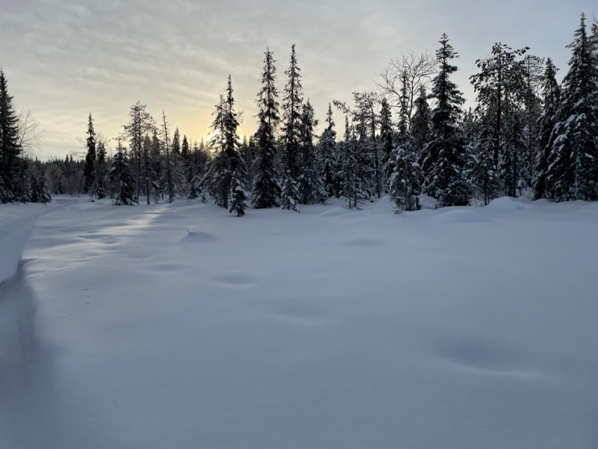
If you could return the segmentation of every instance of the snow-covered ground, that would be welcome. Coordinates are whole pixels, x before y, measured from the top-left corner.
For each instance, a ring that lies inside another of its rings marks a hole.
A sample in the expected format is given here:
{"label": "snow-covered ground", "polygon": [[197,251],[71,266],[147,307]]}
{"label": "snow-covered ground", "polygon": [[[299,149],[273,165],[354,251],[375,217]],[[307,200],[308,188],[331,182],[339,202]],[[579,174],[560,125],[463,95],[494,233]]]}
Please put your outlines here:
{"label": "snow-covered ground", "polygon": [[[0,206],[0,233],[14,236],[0,241],[5,282],[0,287],[0,448],[108,448],[581,448],[598,447],[598,203],[554,204],[502,198],[483,208],[450,208],[395,215],[386,199],[355,212],[339,204],[304,207],[300,214],[278,210],[251,210],[240,220],[212,205],[179,201],[169,205],[115,207],[106,202],[66,201],[50,206]],[[20,247],[36,218],[19,271],[10,277],[18,265]]]}

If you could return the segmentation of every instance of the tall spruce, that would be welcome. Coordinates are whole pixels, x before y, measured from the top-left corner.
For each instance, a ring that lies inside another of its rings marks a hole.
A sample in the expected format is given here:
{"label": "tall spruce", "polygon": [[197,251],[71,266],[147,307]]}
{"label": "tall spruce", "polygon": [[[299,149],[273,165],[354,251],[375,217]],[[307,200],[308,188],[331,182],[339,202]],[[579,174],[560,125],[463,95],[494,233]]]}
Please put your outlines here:
{"label": "tall spruce", "polygon": [[288,69],[285,73],[288,79],[284,92],[283,105],[283,123],[281,140],[282,144],[281,167],[281,208],[289,210],[297,210],[297,205],[299,201],[299,192],[298,179],[301,171],[300,158],[301,145],[300,138],[300,133],[303,98],[300,70],[297,64],[295,46],[293,43],[292,47],[290,65]]}
{"label": "tall spruce", "polygon": [[386,98],[383,98],[381,102],[380,119],[380,135],[379,139],[380,153],[380,158],[382,169],[382,171],[385,175],[383,182],[386,192],[388,192],[388,184],[389,174],[392,170],[390,169],[391,163],[391,157],[394,146],[395,135],[392,124],[392,116],[390,104]]}
{"label": "tall spruce", "polygon": [[522,176],[525,117],[524,106],[526,87],[523,64],[518,58],[526,53],[527,48],[514,50],[506,44],[495,43],[490,58],[475,61],[481,71],[470,78],[477,94],[477,111],[483,123],[480,151],[489,151],[492,156],[492,178],[497,184],[490,186],[490,173],[487,182],[488,188],[493,190],[489,195],[492,199],[500,195],[517,196],[517,192]]}
{"label": "tall spruce", "polygon": [[562,102],[557,114],[557,121],[554,132],[555,137],[550,156],[548,172],[546,179],[556,201],[579,200],[598,200],[598,65],[587,36],[585,15],[582,14],[579,27],[575,33],[573,42],[567,47],[572,49],[572,57],[569,63],[569,70],[562,83]]}
{"label": "tall spruce", "polygon": [[425,86],[421,86],[419,93],[415,101],[415,111],[411,121],[411,134],[413,141],[414,151],[419,159],[423,153],[423,149],[430,137],[431,110],[428,101],[428,95]]}
{"label": "tall spruce", "polygon": [[535,163],[534,194],[534,199],[548,198],[552,197],[551,189],[546,185],[546,178],[548,174],[548,162],[552,148],[554,135],[553,131],[556,124],[556,116],[561,100],[561,90],[556,78],[557,69],[549,57],[546,62],[543,78],[543,108],[542,113],[538,120],[538,134],[537,151]]}
{"label": "tall spruce", "polygon": [[301,204],[312,204],[324,200],[326,195],[319,173],[318,166],[313,139],[314,127],[317,126],[317,121],[314,117],[314,110],[309,100],[303,105],[299,130],[300,138],[300,172],[298,180],[298,191]]}
{"label": "tall spruce", "polygon": [[255,136],[257,143],[257,156],[254,166],[254,174],[252,203],[255,208],[268,208],[277,206],[277,199],[280,194],[275,164],[276,150],[276,142],[275,131],[280,119],[278,97],[278,91],[276,87],[276,74],[275,61],[273,57],[273,52],[267,49],[265,53],[264,66],[261,79],[262,87],[257,95],[258,115],[258,128]]}
{"label": "tall spruce", "polygon": [[110,171],[110,178],[111,182],[114,186],[115,192],[114,205],[131,205],[136,202],[135,189],[135,181],[130,169],[126,150],[125,150],[119,138],[117,147],[117,151],[113,158],[113,160]]}
{"label": "tall spruce", "polygon": [[83,174],[84,176],[84,193],[94,196],[96,188],[96,171],[95,167],[96,161],[96,134],[94,128],[92,115],[90,112],[88,119],[88,125],[86,145],[87,149],[85,160],[85,165]]}
{"label": "tall spruce", "polygon": [[435,101],[435,106],[432,111],[430,141],[425,145],[423,167],[425,175],[424,192],[438,200],[440,206],[456,206],[468,204],[470,190],[468,185],[465,171],[467,166],[466,149],[466,144],[463,131],[459,124],[462,113],[461,106],[464,102],[464,98],[454,82],[450,81],[450,76],[457,71],[457,67],[451,64],[452,60],[459,56],[449,42],[448,36],[444,33],[440,40],[441,48],[436,52],[439,72],[434,79],[431,96]]}
{"label": "tall spruce", "polygon": [[234,213],[239,217],[245,214],[247,195],[246,197],[245,186],[247,174],[244,161],[239,150],[239,137],[237,131],[240,123],[238,114],[235,110],[231,76],[229,74],[227,85],[227,92],[225,105],[226,109],[223,118],[224,142],[225,146],[224,150],[227,154],[228,168],[230,180],[229,193],[229,212]]}
{"label": "tall spruce", "polygon": [[106,150],[105,145],[101,140],[97,145],[97,159],[95,168],[96,184],[96,195],[98,199],[102,199],[106,197],[106,177],[107,173]]}
{"label": "tall spruce", "polygon": [[320,138],[319,150],[321,161],[321,166],[323,183],[328,197],[339,197],[342,189],[338,174],[339,168],[338,152],[337,148],[336,137],[335,123],[333,119],[333,114],[330,102],[329,103],[325,121],[326,126]]}
{"label": "tall spruce", "polygon": [[163,147],[163,151],[166,170],[166,183],[168,203],[172,203],[175,199],[175,161],[170,152],[170,144],[168,124],[164,110],[163,112],[161,132]]}
{"label": "tall spruce", "polygon": [[0,68],[0,202],[4,203],[17,200],[19,197],[23,197],[18,181],[20,174],[24,169],[20,159],[21,149],[19,142],[19,136],[18,117],[13,107],[12,103],[13,97],[9,95],[7,81],[3,71]]}

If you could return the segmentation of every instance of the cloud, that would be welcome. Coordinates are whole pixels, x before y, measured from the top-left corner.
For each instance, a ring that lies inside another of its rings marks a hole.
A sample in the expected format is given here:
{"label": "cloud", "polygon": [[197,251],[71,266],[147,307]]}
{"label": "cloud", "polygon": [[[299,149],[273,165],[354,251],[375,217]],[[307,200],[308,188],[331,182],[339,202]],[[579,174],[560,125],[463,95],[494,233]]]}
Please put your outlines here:
{"label": "cloud", "polygon": [[0,17],[0,63],[4,68],[17,106],[31,109],[45,131],[47,153],[60,155],[80,150],[78,140],[85,132],[88,112],[95,114],[97,129],[107,136],[117,136],[126,120],[129,107],[137,101],[148,104],[148,110],[158,118],[164,109],[171,124],[195,139],[207,134],[213,108],[224,89],[228,74],[232,75],[238,107],[245,110],[241,133],[251,133],[255,126],[255,102],[265,47],[274,50],[277,62],[279,90],[284,87],[291,45],[295,42],[306,97],[311,99],[318,118],[323,119],[328,102],[334,99],[350,100],[352,91],[375,90],[375,76],[391,58],[409,50],[435,50],[441,33],[446,31],[461,56],[457,81],[471,101],[474,95],[467,79],[475,71],[474,60],[487,56],[494,42],[500,40],[515,47],[530,45],[534,54],[553,57],[563,70],[569,56],[565,46],[570,42],[581,11],[592,14],[593,3],[586,0],[572,0],[568,2],[507,0],[493,3],[468,0],[391,1],[387,0],[355,1],[193,0],[93,0],[4,0]]}

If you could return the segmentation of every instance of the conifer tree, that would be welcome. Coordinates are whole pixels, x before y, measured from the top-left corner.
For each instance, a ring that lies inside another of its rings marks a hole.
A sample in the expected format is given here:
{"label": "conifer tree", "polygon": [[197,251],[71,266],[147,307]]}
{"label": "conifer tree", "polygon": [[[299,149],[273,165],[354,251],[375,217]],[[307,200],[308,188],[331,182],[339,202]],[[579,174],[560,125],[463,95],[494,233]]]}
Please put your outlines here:
{"label": "conifer tree", "polygon": [[335,125],[331,106],[329,102],[326,118],[326,127],[322,134],[320,139],[319,150],[321,159],[322,173],[322,177],[325,189],[328,197],[339,197],[342,189],[342,185],[339,181],[338,176],[339,167],[338,163]]}
{"label": "conifer tree", "polygon": [[326,195],[319,174],[313,139],[313,128],[318,125],[314,117],[314,111],[309,100],[303,105],[299,132],[300,136],[300,174],[298,180],[298,191],[300,200],[302,204],[312,204],[325,199]]}
{"label": "conifer tree", "polygon": [[586,30],[585,15],[581,15],[580,27],[576,30],[573,43],[569,45],[573,53],[569,65],[569,70],[562,83],[562,101],[557,114],[557,121],[554,132],[555,136],[549,160],[549,166],[546,181],[556,201],[579,200],[598,200],[598,65],[591,49]]}
{"label": "conifer tree", "polygon": [[163,148],[163,152],[165,159],[166,183],[168,202],[171,203],[175,200],[175,194],[174,173],[175,162],[171,156],[168,123],[166,119],[165,113],[163,110],[163,116],[161,132],[162,138]]}
{"label": "conifer tree", "polygon": [[254,166],[253,192],[252,203],[255,208],[268,208],[277,206],[277,199],[280,194],[280,190],[277,180],[275,165],[276,147],[275,130],[280,119],[279,113],[278,92],[276,85],[276,74],[275,61],[273,57],[273,52],[267,49],[265,53],[264,68],[261,79],[262,87],[257,96],[258,114],[258,129],[255,135],[257,146],[257,156]]}
{"label": "conifer tree", "polygon": [[143,155],[143,144],[144,136],[155,128],[155,124],[154,120],[146,110],[146,106],[138,102],[130,107],[129,116],[129,121],[124,127],[125,132],[129,139],[129,148],[133,158],[135,158],[136,166],[134,177],[136,180],[136,192],[135,197],[137,202],[141,195],[143,171],[150,167],[142,167]]}
{"label": "conifer tree", "polygon": [[285,73],[288,79],[284,92],[283,112],[284,122],[282,130],[281,180],[281,208],[289,210],[297,210],[297,205],[299,201],[299,193],[298,180],[300,173],[300,129],[303,99],[300,70],[297,64],[295,49],[295,45],[292,45],[291,58],[289,69]]}
{"label": "conifer tree", "polygon": [[214,114],[215,118],[212,124],[214,134],[210,143],[212,151],[216,152],[216,156],[212,159],[207,175],[210,181],[210,192],[217,205],[227,208],[231,213],[235,213],[239,217],[244,215],[246,207],[246,195],[245,191],[246,173],[244,162],[239,151],[239,138],[237,134],[239,123],[238,115],[234,108],[234,101],[231,77],[229,75],[227,84],[226,99],[222,96]]}
{"label": "conifer tree", "polygon": [[3,72],[0,68],[0,202],[7,202],[16,200],[20,196],[18,181],[19,174],[23,169],[20,159],[21,149],[19,141],[18,117],[14,110],[12,103],[13,97],[8,94],[7,81]]}
{"label": "conifer tree", "polygon": [[102,199],[106,197],[106,177],[107,173],[106,156],[106,151],[104,143],[100,141],[97,145],[96,179],[96,195],[98,199]]}
{"label": "conifer tree", "polygon": [[383,98],[381,102],[380,121],[380,147],[382,171],[385,173],[384,185],[386,186],[386,191],[388,191],[388,177],[391,172],[391,159],[395,138],[392,126],[392,115],[389,103],[386,98]]}
{"label": "conifer tree", "polygon": [[551,198],[552,194],[549,188],[546,184],[546,178],[548,174],[548,163],[553,143],[553,132],[556,122],[556,116],[561,100],[561,92],[556,77],[557,69],[549,57],[546,62],[543,78],[543,110],[538,122],[538,134],[537,151],[535,163],[534,194],[534,199],[547,198]]}
{"label": "conifer tree", "polygon": [[466,179],[466,146],[463,131],[459,124],[462,113],[461,106],[465,100],[455,84],[450,80],[450,76],[457,71],[457,67],[451,64],[452,60],[459,56],[449,42],[448,36],[443,34],[440,41],[441,47],[436,53],[439,68],[439,72],[434,79],[431,97],[435,100],[435,106],[432,111],[430,140],[424,150],[425,155],[423,163],[425,177],[424,192],[438,200],[440,206],[448,206],[467,205],[470,191]]}
{"label": "conifer tree", "polygon": [[136,202],[135,191],[135,181],[131,173],[128,163],[128,156],[119,139],[116,153],[114,156],[110,172],[110,179],[115,187],[115,196],[114,205],[131,205]]}
{"label": "conifer tree", "polygon": [[492,155],[493,166],[491,168],[496,185],[488,185],[489,189],[496,189],[490,194],[493,199],[503,193],[508,196],[517,196],[517,192],[522,176],[524,142],[525,116],[524,106],[527,92],[526,87],[524,65],[517,58],[526,54],[527,48],[514,50],[506,44],[495,43],[490,58],[475,61],[481,71],[470,78],[477,93],[478,106],[477,111],[483,123],[480,151],[489,151]]}
{"label": "conifer tree", "polygon": [[96,170],[95,171],[96,153],[96,135],[94,129],[92,116],[90,112],[88,122],[87,141],[87,151],[85,160],[84,177],[84,193],[94,196],[95,192]]}
{"label": "conifer tree", "polygon": [[427,100],[428,96],[425,86],[421,85],[419,94],[414,103],[415,111],[411,121],[411,133],[415,153],[419,159],[423,153],[423,149],[430,137],[430,130],[431,112],[429,104]]}
{"label": "conifer tree", "polygon": [[227,86],[226,109],[223,119],[223,123],[225,150],[227,154],[228,168],[230,180],[229,193],[229,212],[234,213],[239,217],[245,214],[247,196],[245,192],[245,186],[247,174],[244,161],[240,154],[239,147],[239,138],[237,131],[239,124],[239,119],[234,107],[234,103],[232,81],[229,74]]}

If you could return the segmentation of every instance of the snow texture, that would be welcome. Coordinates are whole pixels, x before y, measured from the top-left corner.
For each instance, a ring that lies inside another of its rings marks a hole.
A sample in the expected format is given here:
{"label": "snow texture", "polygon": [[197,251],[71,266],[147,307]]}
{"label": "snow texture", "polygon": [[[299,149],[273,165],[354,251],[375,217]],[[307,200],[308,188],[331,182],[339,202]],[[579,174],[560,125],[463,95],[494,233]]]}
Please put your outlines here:
{"label": "snow texture", "polygon": [[[107,201],[67,201],[52,210],[33,205],[0,206],[2,275],[10,277],[0,287],[0,448],[391,448],[540,448],[593,447],[597,445],[598,348],[598,276],[598,205],[582,202],[556,204],[499,198],[486,208],[459,207],[394,214],[388,198],[352,211],[335,204],[302,206],[300,215],[280,210],[249,210],[241,220],[212,205],[192,202],[116,208]],[[16,275],[22,242],[34,227]]]}

